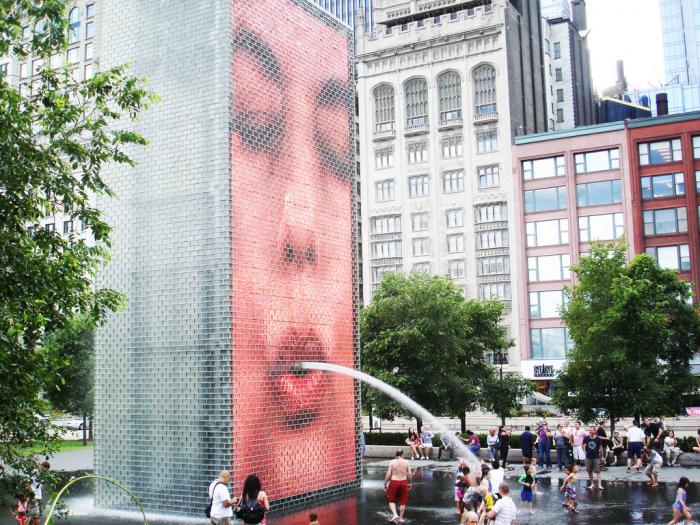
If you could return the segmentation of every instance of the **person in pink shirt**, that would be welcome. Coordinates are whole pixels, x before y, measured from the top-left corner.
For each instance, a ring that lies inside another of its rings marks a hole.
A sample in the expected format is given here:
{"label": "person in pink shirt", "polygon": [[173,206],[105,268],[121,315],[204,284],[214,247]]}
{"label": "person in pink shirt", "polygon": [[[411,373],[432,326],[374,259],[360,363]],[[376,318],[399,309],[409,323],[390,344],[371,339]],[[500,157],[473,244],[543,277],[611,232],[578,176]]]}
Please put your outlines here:
{"label": "person in pink shirt", "polygon": [[573,458],[575,463],[583,464],[585,461],[585,452],[583,448],[583,440],[587,433],[582,427],[581,421],[576,421],[574,431],[572,436],[573,444]]}

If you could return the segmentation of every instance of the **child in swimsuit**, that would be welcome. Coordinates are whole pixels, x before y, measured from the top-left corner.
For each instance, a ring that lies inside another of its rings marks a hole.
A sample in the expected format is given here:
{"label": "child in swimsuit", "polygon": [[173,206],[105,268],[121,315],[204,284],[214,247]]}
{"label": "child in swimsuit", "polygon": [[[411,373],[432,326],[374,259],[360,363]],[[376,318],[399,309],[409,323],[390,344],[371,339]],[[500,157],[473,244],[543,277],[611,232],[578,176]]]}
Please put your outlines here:
{"label": "child in swimsuit", "polygon": [[565,501],[562,505],[564,508],[573,513],[578,513],[576,508],[577,504],[576,497],[576,482],[577,480],[576,475],[578,470],[578,466],[566,466],[566,476],[560,490],[565,492]]}
{"label": "child in swimsuit", "polygon": [[673,512],[673,518],[668,525],[674,525],[678,523],[684,518],[688,524],[692,517],[686,504],[687,493],[686,491],[689,481],[687,477],[681,477],[678,483],[676,498],[672,506]]}

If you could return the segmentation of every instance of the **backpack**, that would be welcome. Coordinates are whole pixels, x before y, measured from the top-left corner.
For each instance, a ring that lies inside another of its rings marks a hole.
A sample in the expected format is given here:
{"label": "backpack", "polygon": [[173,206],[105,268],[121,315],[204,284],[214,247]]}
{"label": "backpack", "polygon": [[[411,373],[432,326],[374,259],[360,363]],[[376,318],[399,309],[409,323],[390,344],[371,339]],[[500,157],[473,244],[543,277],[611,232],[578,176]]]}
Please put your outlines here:
{"label": "backpack", "polygon": [[235,510],[235,516],[239,519],[243,520],[245,524],[259,524],[265,518],[265,509],[260,501],[256,497],[251,499],[241,500],[239,507]]}
{"label": "backpack", "polygon": [[214,486],[212,490],[212,495],[208,500],[208,504],[205,509],[205,516],[208,518],[212,517],[211,516],[211,512],[213,501],[213,496],[218,485],[224,483],[218,482],[214,485]]}

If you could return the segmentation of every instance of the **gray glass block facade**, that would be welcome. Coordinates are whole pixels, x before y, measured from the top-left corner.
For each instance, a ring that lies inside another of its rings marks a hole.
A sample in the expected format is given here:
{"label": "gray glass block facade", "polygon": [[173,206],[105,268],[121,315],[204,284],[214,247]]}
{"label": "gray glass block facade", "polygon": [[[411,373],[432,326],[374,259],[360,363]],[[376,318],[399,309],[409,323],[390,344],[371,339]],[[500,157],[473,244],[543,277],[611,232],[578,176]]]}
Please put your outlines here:
{"label": "gray glass block facade", "polygon": [[[97,285],[122,291],[129,298],[125,311],[112,315],[98,334],[95,470],[126,484],[142,500],[148,511],[201,516],[207,500],[207,487],[222,468],[233,472],[232,492],[240,491],[246,474],[258,473],[276,508],[311,504],[317,499],[359,487],[359,386],[349,379],[301,371],[294,365],[301,360],[328,361],[350,367],[359,366],[357,319],[357,236],[353,186],[351,69],[352,31],[305,0],[246,0],[199,2],[105,0],[101,3],[100,70],[129,61],[134,74],[147,76],[160,99],[134,126],[151,144],[134,152],[136,168],[110,168],[107,179],[119,198],[97,202],[114,228],[111,263],[99,276]],[[110,508],[132,508],[125,495],[107,485],[98,485],[97,505]]]}

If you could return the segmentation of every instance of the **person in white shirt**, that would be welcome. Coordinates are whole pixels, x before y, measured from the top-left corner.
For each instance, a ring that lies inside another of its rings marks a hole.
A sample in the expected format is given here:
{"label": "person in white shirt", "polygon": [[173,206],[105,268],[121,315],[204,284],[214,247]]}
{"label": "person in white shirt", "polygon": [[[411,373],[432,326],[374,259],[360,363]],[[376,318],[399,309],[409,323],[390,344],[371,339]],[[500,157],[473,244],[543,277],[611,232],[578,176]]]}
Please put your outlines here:
{"label": "person in white shirt", "polygon": [[644,446],[644,453],[648,459],[648,464],[645,470],[645,474],[649,477],[650,481],[649,483],[651,487],[658,487],[658,475],[663,464],[663,457],[655,450]]}
{"label": "person in white shirt", "polygon": [[505,483],[501,483],[498,488],[501,498],[495,504],[492,510],[487,513],[487,520],[494,520],[494,525],[514,525],[516,522],[517,508],[511,497],[509,495],[509,486]]}
{"label": "person in white shirt", "polygon": [[[642,453],[644,445],[645,437],[644,433],[639,426],[639,423],[635,420],[632,425],[632,426],[627,429],[628,437],[628,464],[627,471],[628,473],[634,464],[639,472],[642,465]],[[634,462],[636,457],[636,466]]]}
{"label": "person in white shirt", "polygon": [[487,437],[487,444],[489,452],[489,462],[494,461],[498,456],[499,447],[500,443],[496,428],[491,428]]}
{"label": "person in white shirt", "polygon": [[489,474],[489,479],[491,483],[491,489],[494,494],[498,494],[499,488],[501,484],[504,480],[505,473],[505,469],[501,468],[500,462],[497,460],[492,461],[492,468]]}
{"label": "person in white shirt", "polygon": [[209,497],[212,501],[210,520],[213,525],[231,525],[233,514],[233,508],[234,502],[231,498],[228,486],[231,477],[229,471],[224,470],[220,472],[219,477],[210,484],[208,491]]}

